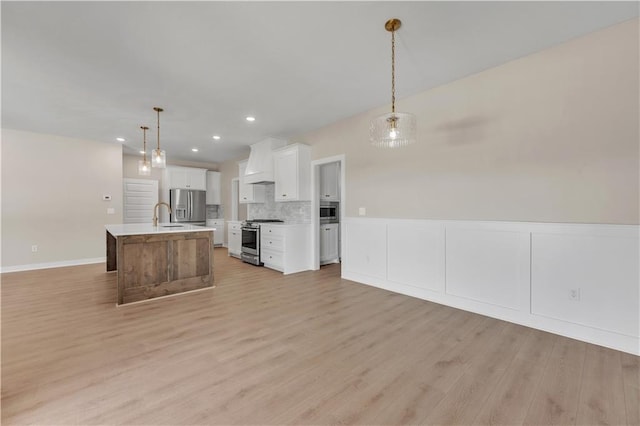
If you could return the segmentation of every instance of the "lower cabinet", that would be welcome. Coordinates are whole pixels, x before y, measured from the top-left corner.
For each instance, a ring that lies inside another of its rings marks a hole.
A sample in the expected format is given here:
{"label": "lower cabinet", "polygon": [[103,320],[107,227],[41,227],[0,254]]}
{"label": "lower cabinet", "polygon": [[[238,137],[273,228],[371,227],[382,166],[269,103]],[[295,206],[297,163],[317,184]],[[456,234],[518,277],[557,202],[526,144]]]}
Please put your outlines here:
{"label": "lower cabinet", "polygon": [[241,250],[242,236],[241,226],[242,226],[240,221],[228,221],[228,255],[240,258],[241,254]]}
{"label": "lower cabinet", "polygon": [[214,245],[219,246],[224,245],[224,238],[225,224],[223,219],[206,219],[206,226],[216,227],[216,231],[214,231]]}
{"label": "lower cabinet", "polygon": [[335,223],[336,224],[330,224],[320,225],[320,233],[319,237],[320,243],[320,264],[338,263],[340,259],[339,246],[339,224]]}
{"label": "lower cabinet", "polygon": [[261,238],[260,242],[261,252],[261,260],[264,264],[264,266],[287,274],[310,270],[310,252],[309,248],[310,240],[310,225],[306,224],[296,225],[283,224],[273,225],[266,225],[262,224],[260,232]]}

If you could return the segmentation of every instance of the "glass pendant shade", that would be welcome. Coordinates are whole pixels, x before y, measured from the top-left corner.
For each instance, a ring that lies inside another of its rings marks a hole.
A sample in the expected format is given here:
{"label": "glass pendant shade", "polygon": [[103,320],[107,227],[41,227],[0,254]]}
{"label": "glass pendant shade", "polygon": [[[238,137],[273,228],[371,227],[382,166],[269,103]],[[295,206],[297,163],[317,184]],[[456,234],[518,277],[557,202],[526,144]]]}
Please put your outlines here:
{"label": "glass pendant shade", "polygon": [[373,119],[370,124],[370,140],[373,146],[384,148],[393,148],[402,147],[416,142],[416,116],[409,113],[396,113],[392,112],[380,116]]}
{"label": "glass pendant shade", "polygon": [[158,149],[154,149],[152,152],[152,166],[155,168],[166,168],[166,155],[164,150]]}
{"label": "glass pendant shade", "polygon": [[416,142],[416,116],[409,113],[401,113],[395,112],[395,33],[401,26],[401,20],[393,18],[385,22],[385,29],[391,33],[391,112],[380,116],[373,119],[370,124],[370,141],[373,146],[383,148],[396,148],[405,146]]}
{"label": "glass pendant shade", "polygon": [[149,176],[151,173],[151,163],[147,160],[138,160],[138,174],[142,176]]}

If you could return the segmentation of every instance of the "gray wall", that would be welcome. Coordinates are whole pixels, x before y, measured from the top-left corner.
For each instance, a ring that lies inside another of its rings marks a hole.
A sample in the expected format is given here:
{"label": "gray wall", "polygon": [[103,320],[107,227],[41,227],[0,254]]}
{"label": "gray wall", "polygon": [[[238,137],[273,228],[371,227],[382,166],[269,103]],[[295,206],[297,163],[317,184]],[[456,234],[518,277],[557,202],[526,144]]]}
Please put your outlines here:
{"label": "gray wall", "polygon": [[[116,143],[103,143],[7,129],[2,129],[2,267],[101,258],[105,257],[105,224],[122,222],[122,146]],[[107,194],[112,196],[112,201],[103,201],[102,196]],[[114,215],[108,215],[106,208],[114,208]],[[34,253],[30,250],[32,245],[38,245],[38,251]]]}

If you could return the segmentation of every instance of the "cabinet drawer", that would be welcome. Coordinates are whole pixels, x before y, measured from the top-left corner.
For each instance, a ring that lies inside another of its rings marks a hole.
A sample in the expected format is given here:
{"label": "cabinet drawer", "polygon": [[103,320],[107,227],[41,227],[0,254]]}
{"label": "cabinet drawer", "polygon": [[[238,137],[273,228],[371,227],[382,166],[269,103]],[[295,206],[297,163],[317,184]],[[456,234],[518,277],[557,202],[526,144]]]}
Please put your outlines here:
{"label": "cabinet drawer", "polygon": [[264,236],[261,241],[261,249],[274,250],[279,251],[283,251],[284,247],[284,242],[282,238],[268,236]]}
{"label": "cabinet drawer", "polygon": [[229,229],[232,230],[240,231],[242,226],[241,223],[229,223]]}
{"label": "cabinet drawer", "polygon": [[283,254],[284,253],[266,249],[261,251],[261,260],[265,265],[281,270],[283,269]]}
{"label": "cabinet drawer", "polygon": [[283,237],[285,233],[285,229],[283,227],[275,226],[266,226],[262,225],[261,228],[261,234],[262,238],[269,237],[278,237],[282,238]]}

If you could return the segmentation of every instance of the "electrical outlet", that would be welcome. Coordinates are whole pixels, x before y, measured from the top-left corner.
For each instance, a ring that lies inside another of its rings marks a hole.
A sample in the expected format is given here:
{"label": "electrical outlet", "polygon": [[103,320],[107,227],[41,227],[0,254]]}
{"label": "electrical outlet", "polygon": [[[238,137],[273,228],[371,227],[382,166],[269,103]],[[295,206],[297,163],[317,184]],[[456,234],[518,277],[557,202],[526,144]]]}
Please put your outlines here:
{"label": "electrical outlet", "polygon": [[366,208],[364,207],[359,207],[359,215],[362,216],[366,216]]}
{"label": "electrical outlet", "polygon": [[34,252],[34,253],[38,251],[38,246],[36,245],[32,245],[31,247],[31,251]]}
{"label": "electrical outlet", "polygon": [[580,293],[580,288],[576,288],[572,289],[569,289],[569,294],[568,292],[569,300],[572,301],[580,301],[581,291]]}

